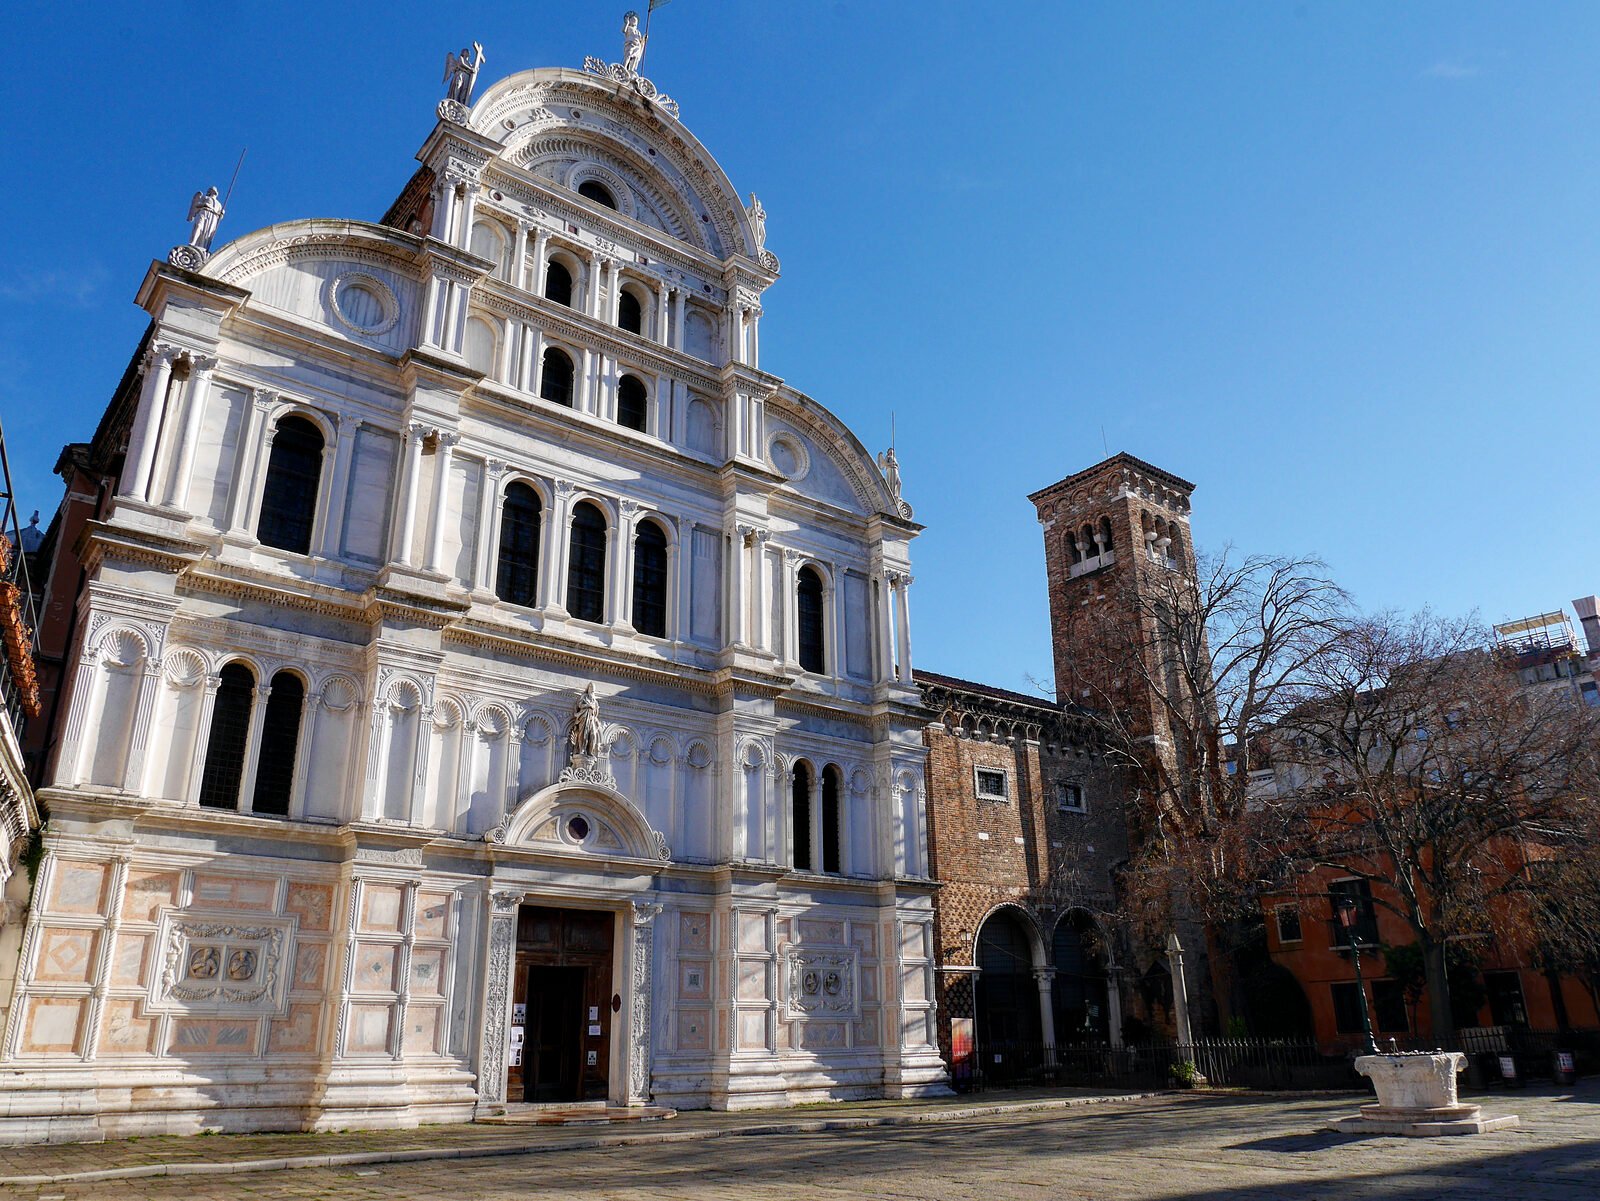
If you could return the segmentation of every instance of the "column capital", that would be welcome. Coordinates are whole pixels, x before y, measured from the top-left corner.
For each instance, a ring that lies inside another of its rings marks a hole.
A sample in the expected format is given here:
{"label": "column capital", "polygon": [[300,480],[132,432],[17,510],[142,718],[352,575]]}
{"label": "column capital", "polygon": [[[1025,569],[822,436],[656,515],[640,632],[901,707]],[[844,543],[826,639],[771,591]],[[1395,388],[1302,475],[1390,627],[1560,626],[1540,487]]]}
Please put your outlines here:
{"label": "column capital", "polygon": [[434,428],[420,421],[410,421],[402,432],[402,436],[407,442],[418,441],[424,441],[430,436],[437,432]]}
{"label": "column capital", "polygon": [[490,479],[497,480],[503,476],[509,468],[506,461],[490,457],[484,459],[485,470]]}
{"label": "column capital", "polygon": [[576,490],[577,486],[574,481],[562,479],[556,479],[552,481],[555,490],[558,496],[564,498],[570,498]]}
{"label": "column capital", "polygon": [[251,391],[252,402],[258,409],[265,411],[277,403],[280,398],[280,394],[274,390],[261,387],[253,387]]}
{"label": "column capital", "polygon": [[460,433],[452,431],[443,431],[435,430],[434,435],[438,448],[443,449],[453,449],[460,441]]}

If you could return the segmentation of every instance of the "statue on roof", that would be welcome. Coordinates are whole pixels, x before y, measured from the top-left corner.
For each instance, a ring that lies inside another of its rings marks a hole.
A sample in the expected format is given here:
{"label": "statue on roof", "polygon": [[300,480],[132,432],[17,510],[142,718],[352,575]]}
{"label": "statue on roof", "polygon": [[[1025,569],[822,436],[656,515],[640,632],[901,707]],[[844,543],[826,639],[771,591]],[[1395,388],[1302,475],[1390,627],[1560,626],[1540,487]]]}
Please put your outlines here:
{"label": "statue on roof", "polygon": [[485,59],[481,43],[474,41],[471,48],[464,48],[457,54],[447,53],[443,81],[448,85],[446,100],[465,106],[470,105],[477,75]]}
{"label": "statue on roof", "polygon": [[751,227],[757,251],[764,249],[766,237],[766,211],[753,191],[750,195],[750,202],[746,210]]}
{"label": "statue on roof", "polygon": [[624,48],[622,65],[626,74],[630,78],[636,75],[646,47],[646,39],[639,29],[639,18],[637,12],[629,10],[625,15],[623,28]]}
{"label": "statue on roof", "polygon": [[592,761],[603,755],[604,745],[603,726],[600,719],[598,703],[593,683],[589,683],[577,701],[568,731],[569,752],[575,764],[581,759]]}
{"label": "statue on roof", "polygon": [[877,457],[877,463],[883,475],[892,499],[897,503],[901,502],[902,480],[899,465],[893,445]]}
{"label": "statue on roof", "polygon": [[187,218],[193,224],[188,245],[200,251],[209,253],[212,241],[225,211],[217,188],[213,186],[203,192],[195,192]]}

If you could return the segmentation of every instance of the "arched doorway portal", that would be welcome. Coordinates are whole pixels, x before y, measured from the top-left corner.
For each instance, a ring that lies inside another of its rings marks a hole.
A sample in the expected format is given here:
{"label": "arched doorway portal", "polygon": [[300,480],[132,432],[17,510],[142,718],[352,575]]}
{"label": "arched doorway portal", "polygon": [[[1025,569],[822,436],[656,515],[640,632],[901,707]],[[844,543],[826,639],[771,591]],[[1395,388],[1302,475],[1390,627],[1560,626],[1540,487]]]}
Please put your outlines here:
{"label": "arched doorway portal", "polygon": [[1056,1045],[1091,1042],[1098,1043],[1109,1041],[1108,984],[1101,937],[1092,919],[1080,910],[1063,915],[1055,927],[1052,943],[1052,961],[1055,970],[1052,993]]}
{"label": "arched doorway portal", "polygon": [[1013,908],[1001,908],[989,916],[979,930],[977,949],[978,976],[975,993],[975,1023],[981,1068],[992,1079],[1005,1079],[1017,1074],[1037,1053],[1041,1043],[1039,991],[1035,976],[1037,936],[1030,930],[1024,916]]}

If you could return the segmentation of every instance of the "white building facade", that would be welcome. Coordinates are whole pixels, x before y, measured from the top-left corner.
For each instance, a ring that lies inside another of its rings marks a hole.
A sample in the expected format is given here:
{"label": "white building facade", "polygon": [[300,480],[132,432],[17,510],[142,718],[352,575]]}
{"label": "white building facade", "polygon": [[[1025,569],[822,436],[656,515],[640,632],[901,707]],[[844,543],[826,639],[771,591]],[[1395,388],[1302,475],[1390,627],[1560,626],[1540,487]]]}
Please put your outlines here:
{"label": "white building facade", "polygon": [[76,668],[44,800],[52,815],[0,1048],[0,1139],[89,1138],[203,1128],[345,1128],[473,1119],[525,1100],[740,1108],[846,1096],[912,1096],[944,1090],[932,1009],[933,947],[918,696],[911,679],[907,547],[919,528],[871,457],[835,416],[760,367],[760,296],[778,275],[758,202],[746,209],[721,169],[642,76],[592,60],[586,70],[531,70],[500,81],[470,105],[447,99],[411,182],[381,223],[307,219],[252,232],[209,254],[207,238],[152,266],[138,296],[151,318],[116,503],[84,542]]}

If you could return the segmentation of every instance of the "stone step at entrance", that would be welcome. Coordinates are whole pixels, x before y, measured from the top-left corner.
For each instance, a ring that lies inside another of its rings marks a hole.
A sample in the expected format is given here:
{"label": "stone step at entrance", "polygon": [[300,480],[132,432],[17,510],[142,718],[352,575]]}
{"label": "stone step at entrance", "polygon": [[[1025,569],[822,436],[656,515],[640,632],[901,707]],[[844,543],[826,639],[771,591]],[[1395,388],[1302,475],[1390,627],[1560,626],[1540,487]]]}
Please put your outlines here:
{"label": "stone step at entrance", "polygon": [[677,1116],[677,1110],[660,1106],[613,1106],[602,1102],[541,1104],[527,1103],[508,1104],[505,1113],[477,1119],[480,1124],[501,1125],[602,1125],[615,1123],[642,1122],[666,1120]]}

